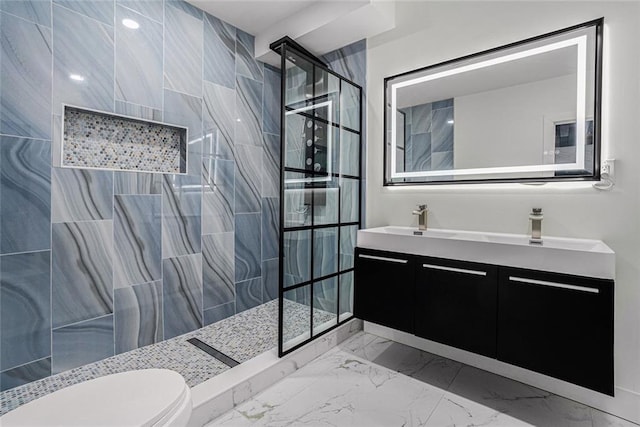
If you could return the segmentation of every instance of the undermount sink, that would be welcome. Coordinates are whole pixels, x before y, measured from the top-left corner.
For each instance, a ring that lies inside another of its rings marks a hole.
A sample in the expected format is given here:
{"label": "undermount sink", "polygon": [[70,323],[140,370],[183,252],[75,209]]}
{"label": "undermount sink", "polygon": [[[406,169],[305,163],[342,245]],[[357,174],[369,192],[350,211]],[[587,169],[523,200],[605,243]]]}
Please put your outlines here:
{"label": "undermount sink", "polygon": [[543,244],[530,244],[528,235],[437,229],[430,229],[421,231],[414,227],[386,226],[374,228],[358,230],[357,243],[358,247],[403,253],[524,268],[576,275],[611,279],[615,279],[615,253],[603,242],[598,240],[551,237],[543,236]]}

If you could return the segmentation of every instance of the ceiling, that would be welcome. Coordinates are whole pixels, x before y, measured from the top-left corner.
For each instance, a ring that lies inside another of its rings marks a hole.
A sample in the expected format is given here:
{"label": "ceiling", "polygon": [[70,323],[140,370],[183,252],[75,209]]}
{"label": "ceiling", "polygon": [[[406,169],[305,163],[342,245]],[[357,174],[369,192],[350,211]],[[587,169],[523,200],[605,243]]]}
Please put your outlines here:
{"label": "ceiling", "polygon": [[260,33],[266,29],[271,27],[285,18],[289,17],[313,4],[323,0],[187,0],[188,2],[213,15],[251,34],[255,35]]}
{"label": "ceiling", "polygon": [[255,58],[279,67],[279,57],[268,48],[271,43],[286,35],[297,41],[311,52],[319,56],[341,47],[395,28],[395,3],[391,1],[371,0],[187,0],[188,2],[250,34],[255,35]]}

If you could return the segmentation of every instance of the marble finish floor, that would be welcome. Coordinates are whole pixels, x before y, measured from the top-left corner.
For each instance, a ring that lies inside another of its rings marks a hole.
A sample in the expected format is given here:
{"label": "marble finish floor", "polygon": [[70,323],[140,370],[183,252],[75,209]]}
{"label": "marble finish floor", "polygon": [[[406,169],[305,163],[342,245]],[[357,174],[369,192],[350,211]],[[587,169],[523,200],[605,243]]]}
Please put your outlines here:
{"label": "marble finish floor", "polygon": [[263,392],[212,422],[207,426],[274,426],[297,425],[332,426],[515,426],[630,427],[637,425],[587,406],[509,379],[369,334],[361,332]]}
{"label": "marble finish floor", "polygon": [[[187,342],[191,338],[197,338],[240,363],[244,362],[277,346],[278,322],[278,301],[274,300],[197,330],[156,344],[143,347],[27,384],[0,393],[0,415],[30,401],[71,385],[110,374],[140,369],[159,368],[171,369],[181,374],[191,388],[229,369],[227,365]],[[308,329],[309,307],[285,299],[290,331],[302,334]],[[332,314],[314,309],[314,318],[325,321],[336,317]]]}

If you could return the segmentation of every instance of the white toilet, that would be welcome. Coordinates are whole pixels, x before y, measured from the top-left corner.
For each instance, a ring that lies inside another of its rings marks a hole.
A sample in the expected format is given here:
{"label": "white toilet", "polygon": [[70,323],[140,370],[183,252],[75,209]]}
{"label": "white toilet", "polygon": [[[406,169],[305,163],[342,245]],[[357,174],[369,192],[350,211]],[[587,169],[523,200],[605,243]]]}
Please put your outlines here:
{"label": "white toilet", "polygon": [[191,392],[181,375],[176,372],[165,369],[150,369],[125,372],[102,377],[65,388],[23,405],[0,417],[1,427],[20,426],[185,426],[190,418],[192,410]]}

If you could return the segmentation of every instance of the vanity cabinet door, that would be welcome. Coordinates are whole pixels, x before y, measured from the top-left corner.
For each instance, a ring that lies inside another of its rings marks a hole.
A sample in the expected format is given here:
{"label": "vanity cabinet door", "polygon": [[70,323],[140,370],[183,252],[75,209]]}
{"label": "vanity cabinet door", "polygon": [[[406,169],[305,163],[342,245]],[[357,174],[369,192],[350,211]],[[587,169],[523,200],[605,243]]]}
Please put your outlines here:
{"label": "vanity cabinet door", "polygon": [[356,248],[354,304],[355,316],[364,320],[406,332],[413,333],[413,289],[414,277],[412,256],[404,254]]}
{"label": "vanity cabinet door", "polygon": [[497,266],[432,258],[422,257],[416,259],[415,323],[416,335],[437,342],[491,357],[496,356],[497,276]]}
{"label": "vanity cabinet door", "polygon": [[613,281],[511,268],[501,268],[499,281],[498,322],[498,356],[499,360],[608,394],[613,396]]}

